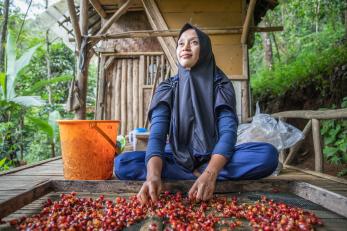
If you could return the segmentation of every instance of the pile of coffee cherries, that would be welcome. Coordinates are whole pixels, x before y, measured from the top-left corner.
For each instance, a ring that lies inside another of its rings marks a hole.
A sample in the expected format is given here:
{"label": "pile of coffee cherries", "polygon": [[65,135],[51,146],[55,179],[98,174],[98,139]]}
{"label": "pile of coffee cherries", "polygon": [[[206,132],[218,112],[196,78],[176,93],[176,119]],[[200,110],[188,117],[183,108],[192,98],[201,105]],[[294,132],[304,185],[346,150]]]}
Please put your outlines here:
{"label": "pile of coffee cherries", "polygon": [[149,230],[158,230],[160,225],[165,230],[223,230],[231,230],[236,228],[243,229],[242,226],[250,225],[253,230],[263,231],[272,230],[313,230],[315,225],[322,225],[322,221],[313,214],[302,209],[269,200],[263,195],[260,200],[250,203],[239,203],[237,197],[228,198],[220,196],[214,198],[207,202],[198,202],[194,200],[190,200],[179,192],[173,194],[169,192],[162,193],[158,201],[142,205],[134,195],[128,198],[122,197],[118,197],[113,201],[106,199],[102,195],[97,199],[77,197],[75,192],[67,194],[62,194],[59,201],[47,200],[39,214],[32,216],[10,221],[10,224],[19,230],[121,230],[145,219],[158,220],[163,224],[151,223],[148,227]]}

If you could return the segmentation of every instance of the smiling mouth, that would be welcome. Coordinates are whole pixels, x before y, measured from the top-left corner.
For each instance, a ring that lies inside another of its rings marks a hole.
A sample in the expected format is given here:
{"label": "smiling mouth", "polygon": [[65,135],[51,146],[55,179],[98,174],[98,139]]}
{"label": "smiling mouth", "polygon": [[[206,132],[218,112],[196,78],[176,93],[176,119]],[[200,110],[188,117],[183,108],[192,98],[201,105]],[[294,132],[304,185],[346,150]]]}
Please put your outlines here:
{"label": "smiling mouth", "polygon": [[186,59],[188,59],[192,57],[192,55],[182,55],[181,58]]}

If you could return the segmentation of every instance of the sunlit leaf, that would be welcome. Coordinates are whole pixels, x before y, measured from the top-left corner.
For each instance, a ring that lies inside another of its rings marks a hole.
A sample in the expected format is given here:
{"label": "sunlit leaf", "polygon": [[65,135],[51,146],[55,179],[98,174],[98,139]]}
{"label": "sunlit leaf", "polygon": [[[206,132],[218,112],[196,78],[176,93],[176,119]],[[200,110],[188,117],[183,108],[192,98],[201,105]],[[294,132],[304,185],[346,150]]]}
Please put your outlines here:
{"label": "sunlit leaf", "polygon": [[48,85],[49,84],[64,82],[69,81],[72,79],[72,76],[64,75],[65,76],[61,76],[50,79],[42,80],[36,83],[28,90],[23,93],[25,95],[29,95],[34,93],[38,90]]}
{"label": "sunlit leaf", "polygon": [[39,96],[17,96],[19,97],[11,98],[10,101],[11,101],[22,105],[27,107],[32,106],[43,106],[45,103],[44,99],[43,101]]}
{"label": "sunlit leaf", "polygon": [[54,131],[52,127],[48,122],[39,118],[32,117],[28,117],[40,130],[46,133],[51,143],[52,142],[53,142],[54,135]]}

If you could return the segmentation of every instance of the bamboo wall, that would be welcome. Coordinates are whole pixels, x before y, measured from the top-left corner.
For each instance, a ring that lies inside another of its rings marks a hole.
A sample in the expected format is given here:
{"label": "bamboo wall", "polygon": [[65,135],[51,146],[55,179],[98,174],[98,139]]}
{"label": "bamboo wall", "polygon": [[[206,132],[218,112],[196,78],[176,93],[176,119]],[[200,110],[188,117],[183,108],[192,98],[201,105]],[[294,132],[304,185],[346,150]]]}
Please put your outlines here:
{"label": "bamboo wall", "polygon": [[[105,78],[105,82],[100,84],[104,86],[104,91],[99,87],[98,103],[104,105],[98,109],[98,119],[112,119],[121,120],[120,134],[125,135],[135,128],[138,127],[144,127],[147,116],[147,112],[153,90],[154,82],[156,86],[168,76],[169,65],[163,54],[159,55],[142,55],[123,58],[125,57],[113,57],[113,63],[99,76],[99,84],[101,77]],[[107,56],[103,56],[101,62],[102,63],[107,63]]]}

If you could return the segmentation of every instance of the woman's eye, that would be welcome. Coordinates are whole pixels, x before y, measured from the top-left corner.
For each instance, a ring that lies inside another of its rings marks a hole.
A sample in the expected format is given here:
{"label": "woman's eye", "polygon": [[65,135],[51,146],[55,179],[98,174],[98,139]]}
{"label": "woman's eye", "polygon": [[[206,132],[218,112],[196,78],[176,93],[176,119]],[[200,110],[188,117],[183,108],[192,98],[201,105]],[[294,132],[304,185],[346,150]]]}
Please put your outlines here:
{"label": "woman's eye", "polygon": [[183,42],[179,42],[178,44],[179,46],[183,46],[185,44]]}
{"label": "woman's eye", "polygon": [[195,41],[192,41],[193,46],[194,45],[198,45],[199,43],[200,42],[193,40]]}

